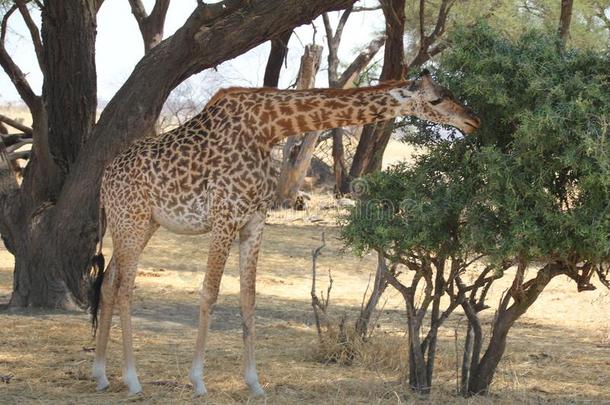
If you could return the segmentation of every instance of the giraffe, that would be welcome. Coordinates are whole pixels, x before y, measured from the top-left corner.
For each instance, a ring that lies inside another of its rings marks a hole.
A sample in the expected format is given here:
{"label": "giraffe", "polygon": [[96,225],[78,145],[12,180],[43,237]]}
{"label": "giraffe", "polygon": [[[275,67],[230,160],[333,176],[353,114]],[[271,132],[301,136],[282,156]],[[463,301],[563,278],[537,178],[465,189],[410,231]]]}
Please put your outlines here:
{"label": "giraffe", "polygon": [[239,236],[240,310],[242,318],[244,349],[244,379],[254,396],[264,395],[255,367],[254,332],[255,276],[267,208],[273,199],[276,181],[270,155],[272,148],[285,137],[305,132],[371,123],[405,115],[414,115],[423,119],[454,126],[466,133],[472,133],[481,123],[470,109],[457,101],[448,90],[435,83],[426,70],[417,80],[388,82],[376,86],[353,89],[282,90],[267,88],[232,88],[221,90],[210,100],[201,113],[181,126],[163,134],[138,140],[113,160],[105,169],[101,190],[101,204],[114,245],[113,255],[105,271],[100,271],[93,293],[92,312],[95,327],[100,307],[95,356],[92,372],[99,391],[110,386],[104,370],[113,306],[118,304],[123,342],[123,380],[131,394],[140,393],[141,387],[136,371],[132,344],[131,301],[139,256],[153,233],[161,226],[175,233],[196,234],[211,232],[211,242],[207,259],[207,268],[201,291],[199,321],[194,354],[189,374],[196,395],[206,394],[203,378],[203,362],[211,311],[217,299],[221,279],[232,242]]}

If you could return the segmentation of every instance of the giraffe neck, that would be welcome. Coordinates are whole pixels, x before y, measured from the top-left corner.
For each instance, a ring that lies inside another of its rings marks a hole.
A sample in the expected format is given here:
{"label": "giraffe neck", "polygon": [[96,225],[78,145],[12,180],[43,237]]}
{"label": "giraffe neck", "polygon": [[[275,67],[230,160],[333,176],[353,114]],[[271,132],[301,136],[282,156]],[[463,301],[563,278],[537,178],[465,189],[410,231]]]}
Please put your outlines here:
{"label": "giraffe neck", "polygon": [[405,86],[407,82],[391,82],[377,86],[347,90],[337,89],[287,90],[267,89],[227,89],[224,94],[217,95],[217,100],[212,99],[208,105],[218,104],[230,106],[232,102],[244,108],[241,112],[254,125],[259,129],[264,143],[272,145],[289,136],[311,131],[317,131],[339,127],[362,125],[387,120],[402,115],[408,114],[408,108],[389,92]]}

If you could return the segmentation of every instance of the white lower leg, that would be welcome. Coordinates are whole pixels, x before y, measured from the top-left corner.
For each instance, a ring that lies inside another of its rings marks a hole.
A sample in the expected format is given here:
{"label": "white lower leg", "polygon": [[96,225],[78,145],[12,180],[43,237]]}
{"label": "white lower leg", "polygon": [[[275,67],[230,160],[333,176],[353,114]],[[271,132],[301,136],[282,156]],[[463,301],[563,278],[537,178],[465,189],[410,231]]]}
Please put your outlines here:
{"label": "white lower leg", "polygon": [[96,382],[96,389],[99,391],[106,389],[109,385],[109,382],[106,376],[105,365],[105,360],[95,360],[92,369],[92,376]]}
{"label": "white lower leg", "polygon": [[244,374],[244,378],[251,391],[252,395],[257,396],[264,396],[265,394],[263,389],[259,382],[257,372],[254,366],[246,368]]}
{"label": "white lower leg", "polygon": [[189,374],[189,378],[193,386],[194,392],[197,396],[205,395],[207,392],[205,385],[203,381],[203,364],[202,359],[196,357],[193,361]]}
{"label": "white lower leg", "polygon": [[141,385],[139,381],[135,367],[130,367],[123,370],[123,381],[128,388],[130,394],[136,394],[142,391]]}

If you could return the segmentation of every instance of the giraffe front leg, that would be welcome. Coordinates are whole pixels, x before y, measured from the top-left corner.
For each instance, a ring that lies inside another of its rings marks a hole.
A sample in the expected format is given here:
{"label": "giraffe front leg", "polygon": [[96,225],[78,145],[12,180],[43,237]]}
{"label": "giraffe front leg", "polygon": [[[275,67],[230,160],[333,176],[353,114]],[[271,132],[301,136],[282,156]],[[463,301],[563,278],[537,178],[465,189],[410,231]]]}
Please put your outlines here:
{"label": "giraffe front leg", "polygon": [[221,279],[233,239],[234,240],[236,232],[235,227],[228,224],[222,224],[223,226],[214,227],[213,231],[212,240],[208,255],[207,268],[202,287],[200,309],[199,324],[194,356],[189,374],[189,379],[193,385],[195,396],[201,396],[207,393],[203,378],[204,362],[204,354],[206,345],[211,313],[214,305],[217,300]]}
{"label": "giraffe front leg", "polygon": [[256,369],[255,356],[255,327],[254,323],[255,303],[255,286],[257,261],[261,243],[265,218],[265,214],[261,212],[255,214],[240,232],[240,300],[243,329],[244,353],[244,378],[251,391],[254,396],[265,396],[264,391],[260,385]]}

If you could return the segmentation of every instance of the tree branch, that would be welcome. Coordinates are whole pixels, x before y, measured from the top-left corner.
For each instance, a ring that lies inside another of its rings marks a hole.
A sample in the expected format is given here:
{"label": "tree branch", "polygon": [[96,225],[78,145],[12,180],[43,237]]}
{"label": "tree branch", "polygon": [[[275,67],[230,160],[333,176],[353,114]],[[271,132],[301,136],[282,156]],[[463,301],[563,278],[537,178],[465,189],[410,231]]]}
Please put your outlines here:
{"label": "tree branch", "polygon": [[143,4],[141,0],[128,0],[131,7],[131,11],[139,26],[141,31],[143,32],[146,19],[147,19],[148,15]]}
{"label": "tree branch", "polygon": [[170,2],[170,0],[156,0],[150,15],[146,11],[144,6],[141,0],[128,0],[133,14],[137,22],[144,42],[145,54],[162,40],[165,20]]}
{"label": "tree branch", "polygon": [[29,1],[20,0],[16,0],[16,4],[29,31],[35,51],[39,66],[42,72],[46,71],[44,68],[43,55],[43,46],[39,30],[36,24],[33,20],[29,11],[26,5]]}
{"label": "tree branch", "polygon": [[375,56],[384,44],[385,42],[385,37],[381,37],[376,39],[375,39],[368,45],[366,49],[359,53],[357,57],[352,62],[344,71],[338,79],[337,84],[337,88],[348,88],[358,75],[370,62]]}
{"label": "tree branch", "polygon": [[352,9],[352,12],[363,12],[381,10],[383,6],[379,5],[378,6],[368,7],[357,7]]}
{"label": "tree branch", "polygon": [[282,65],[286,57],[288,50],[288,43],[293,32],[292,30],[288,30],[277,37],[271,40],[271,47],[266,66],[263,83],[263,87],[277,87],[278,85]]}
{"label": "tree branch", "polygon": [[29,127],[22,124],[17,121],[10,118],[4,115],[0,114],[0,122],[3,122],[10,126],[23,132],[27,134],[32,134],[32,129]]}
{"label": "tree branch", "polygon": [[34,93],[26,79],[25,75],[6,51],[3,43],[0,43],[0,65],[8,76],[22,99],[26,104],[30,110],[30,111],[37,110],[40,105],[40,97]]}
{"label": "tree branch", "polygon": [[351,13],[352,7],[349,7],[343,12],[337,25],[333,39],[336,43],[338,48],[340,44],[340,42],[342,37],[342,33],[344,29],[346,23]]}

